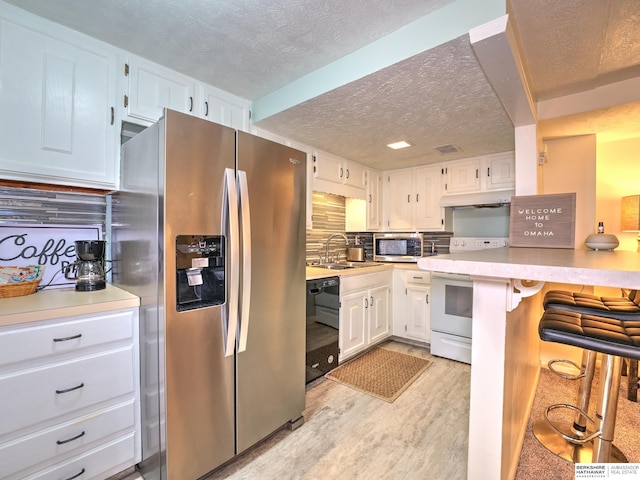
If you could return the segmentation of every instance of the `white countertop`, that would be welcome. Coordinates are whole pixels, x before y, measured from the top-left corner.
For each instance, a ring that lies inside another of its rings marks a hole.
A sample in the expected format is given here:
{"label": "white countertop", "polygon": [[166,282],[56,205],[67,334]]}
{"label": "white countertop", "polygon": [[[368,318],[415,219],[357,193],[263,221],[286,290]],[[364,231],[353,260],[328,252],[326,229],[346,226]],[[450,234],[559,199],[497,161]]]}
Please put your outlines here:
{"label": "white countertop", "polygon": [[628,251],[606,251],[563,249],[529,248],[520,248],[509,247],[434,256],[422,258],[418,262],[418,267],[424,270],[466,274],[478,276],[532,280],[583,285],[604,286],[631,289],[640,289],[640,253]]}
{"label": "white countertop", "polygon": [[124,308],[138,307],[140,303],[138,297],[126,291],[108,284],[106,289],[87,292],[76,291],[73,287],[65,288],[45,289],[30,295],[8,298],[0,298],[0,326],[4,326],[64,317],[89,314]]}
{"label": "white countertop", "polygon": [[312,280],[321,278],[337,276],[342,277],[346,276],[359,275],[370,273],[377,273],[383,271],[395,269],[403,269],[418,270],[419,268],[416,263],[380,263],[380,266],[372,266],[351,268],[342,270],[336,270],[310,266],[306,266],[306,280]]}

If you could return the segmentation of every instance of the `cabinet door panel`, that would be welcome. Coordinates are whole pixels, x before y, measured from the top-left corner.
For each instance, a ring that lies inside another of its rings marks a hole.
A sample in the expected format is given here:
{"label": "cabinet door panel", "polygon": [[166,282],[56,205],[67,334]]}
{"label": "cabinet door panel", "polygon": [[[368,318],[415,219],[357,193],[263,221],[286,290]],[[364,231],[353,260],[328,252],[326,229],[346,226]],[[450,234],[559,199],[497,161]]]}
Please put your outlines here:
{"label": "cabinet door panel", "polygon": [[248,101],[246,105],[239,101],[235,101],[225,98],[219,93],[204,87],[203,92],[203,100],[201,116],[211,121],[239,130],[248,131],[249,125],[249,112]]}
{"label": "cabinet door panel", "polygon": [[441,194],[441,166],[421,168],[415,170],[416,191],[415,214],[415,230],[438,230],[444,228],[443,223],[444,211],[439,205]]}
{"label": "cabinet door panel", "polygon": [[165,107],[184,113],[189,113],[193,112],[194,92],[194,82],[190,79],[170,70],[138,58],[132,58],[129,77],[129,92],[128,115],[137,118],[153,122],[157,121],[161,116]]}
{"label": "cabinet door panel", "polygon": [[313,157],[314,177],[320,180],[324,180],[336,183],[343,183],[345,172],[343,161],[338,157],[323,153],[315,153]]}
{"label": "cabinet door panel", "polygon": [[512,188],[515,186],[515,161],[513,152],[508,152],[504,154],[499,154],[488,157],[484,163],[485,163],[484,175],[486,175],[486,190],[496,190]]}
{"label": "cabinet door panel", "polygon": [[365,348],[367,339],[365,330],[366,320],[366,312],[364,306],[366,292],[358,292],[352,294],[346,295],[341,298],[341,309],[340,313],[341,317],[339,334],[340,340],[340,362],[346,359]]}
{"label": "cabinet door panel", "polygon": [[0,160],[0,171],[7,178],[62,184],[113,187],[116,181],[116,150],[118,134],[114,120],[116,92],[115,70],[118,66],[115,54],[97,49],[83,48],[3,18],[0,24]]}
{"label": "cabinet door panel", "polygon": [[407,317],[407,324],[406,335],[411,338],[422,341],[429,341],[430,333],[430,304],[429,306],[430,287],[417,285],[413,285],[409,284],[407,288],[407,294],[409,298],[409,311]]}
{"label": "cabinet door panel", "polygon": [[480,191],[480,171],[480,159],[463,161],[456,161],[446,165],[447,173],[447,180],[446,193],[452,194],[457,193],[464,193]]}
{"label": "cabinet door panel", "polygon": [[366,188],[367,183],[366,180],[366,168],[359,164],[352,162],[344,162],[346,163],[344,175],[344,182],[349,185],[362,189]]}
{"label": "cabinet door panel", "polygon": [[390,335],[389,312],[389,290],[388,286],[382,286],[370,290],[368,307],[369,315],[369,344],[377,343]]}
{"label": "cabinet door panel", "polygon": [[366,209],[367,217],[366,229],[370,231],[379,230],[382,226],[382,208],[383,204],[382,195],[382,176],[380,172],[375,170],[369,169],[367,173],[368,178],[367,185]]}
{"label": "cabinet door panel", "polygon": [[415,199],[415,194],[412,187],[413,183],[412,178],[412,173],[408,171],[389,173],[387,177],[388,181],[388,202],[386,202],[388,206],[388,228],[391,230],[410,230],[413,226],[412,210]]}

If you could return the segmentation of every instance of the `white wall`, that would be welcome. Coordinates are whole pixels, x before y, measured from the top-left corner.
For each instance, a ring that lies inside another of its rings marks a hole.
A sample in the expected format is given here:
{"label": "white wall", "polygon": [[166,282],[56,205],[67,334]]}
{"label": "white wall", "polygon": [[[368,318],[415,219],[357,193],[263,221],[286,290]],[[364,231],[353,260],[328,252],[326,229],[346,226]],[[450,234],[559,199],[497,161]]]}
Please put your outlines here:
{"label": "white wall", "polygon": [[575,249],[585,249],[584,240],[589,234],[596,233],[597,224],[596,211],[596,135],[584,135],[545,141],[547,148],[547,159],[541,170],[542,179],[541,180],[542,194],[551,194],[576,192],[576,210]]}
{"label": "white wall", "polygon": [[597,143],[597,156],[596,173],[597,177],[596,190],[596,217],[605,223],[605,232],[615,234],[620,242],[619,250],[637,251],[636,233],[626,232],[620,232],[620,201],[623,196],[640,194],[640,137],[623,140]]}

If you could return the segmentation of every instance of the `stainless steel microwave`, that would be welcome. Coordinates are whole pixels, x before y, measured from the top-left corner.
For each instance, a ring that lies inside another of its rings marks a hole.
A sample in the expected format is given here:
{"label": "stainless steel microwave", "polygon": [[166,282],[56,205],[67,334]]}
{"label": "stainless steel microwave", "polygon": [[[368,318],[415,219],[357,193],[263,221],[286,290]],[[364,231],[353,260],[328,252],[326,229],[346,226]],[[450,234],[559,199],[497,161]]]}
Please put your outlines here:
{"label": "stainless steel microwave", "polygon": [[401,262],[417,262],[423,255],[423,235],[420,233],[387,233],[383,234],[374,234],[373,239],[374,257],[374,261]]}

